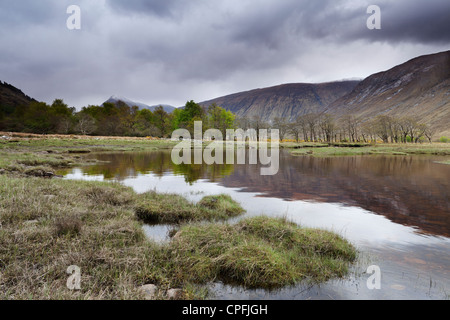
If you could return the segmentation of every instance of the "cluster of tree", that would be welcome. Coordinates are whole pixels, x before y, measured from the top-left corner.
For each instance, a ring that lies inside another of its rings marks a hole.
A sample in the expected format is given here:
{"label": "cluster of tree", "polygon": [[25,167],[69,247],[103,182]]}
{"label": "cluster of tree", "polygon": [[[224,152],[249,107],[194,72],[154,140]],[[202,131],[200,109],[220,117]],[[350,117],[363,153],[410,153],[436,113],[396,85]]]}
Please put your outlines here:
{"label": "cluster of tree", "polygon": [[297,141],[326,142],[351,142],[353,143],[362,142],[366,143],[381,140],[385,143],[406,143],[411,142],[416,143],[427,140],[431,143],[436,130],[430,125],[420,122],[417,117],[412,116],[404,117],[397,117],[385,115],[380,115],[369,120],[349,115],[337,119],[332,115],[324,113],[320,114],[316,113],[311,113],[300,116],[293,121],[289,121],[284,118],[276,118],[270,123],[262,121],[261,117],[257,116],[250,119],[246,118],[238,119],[238,126],[244,129],[249,128],[259,129],[263,128],[279,130],[279,135],[281,140],[291,138]]}
{"label": "cluster of tree", "polygon": [[224,133],[227,128],[234,128],[235,118],[234,114],[214,104],[205,109],[193,101],[188,101],[184,108],[177,109],[171,114],[167,113],[161,105],[153,111],[146,109],[139,110],[137,106],[131,107],[120,101],[116,103],[105,103],[101,106],[90,105],[77,112],[75,108],[71,108],[60,99],[56,99],[51,105],[35,101],[11,109],[3,108],[0,114],[0,130],[5,131],[27,132],[45,134],[73,134],[115,136],[140,136],[169,137],[174,129],[185,128],[193,132],[194,121],[203,121],[203,130],[210,128],[221,129]]}

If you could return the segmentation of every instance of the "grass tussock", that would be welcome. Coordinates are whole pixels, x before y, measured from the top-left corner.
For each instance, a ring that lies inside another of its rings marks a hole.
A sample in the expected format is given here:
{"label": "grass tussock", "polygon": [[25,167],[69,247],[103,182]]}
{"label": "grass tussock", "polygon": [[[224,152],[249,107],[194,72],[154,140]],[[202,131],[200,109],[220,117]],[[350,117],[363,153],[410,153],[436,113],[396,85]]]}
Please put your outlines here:
{"label": "grass tussock", "polygon": [[63,217],[56,219],[55,224],[55,234],[58,236],[76,236],[80,234],[82,229],[82,222],[79,218],[70,216],[68,217]]}
{"label": "grass tussock", "polygon": [[264,217],[258,217],[243,220],[236,225],[216,224],[186,225],[175,235],[170,249],[172,263],[177,266],[177,273],[183,280],[206,282],[220,280],[225,283],[238,284],[251,288],[277,288],[294,284],[305,279],[315,282],[324,281],[333,277],[342,277],[347,273],[349,264],[356,259],[356,252],[354,247],[344,239],[331,232],[304,228],[283,219],[275,219]]}
{"label": "grass tussock", "polygon": [[135,207],[136,216],[140,219],[148,223],[171,223],[175,224],[183,222],[225,220],[239,215],[245,212],[243,208],[228,195],[209,196],[205,197],[197,204],[192,203],[180,195],[172,194],[159,194],[155,192],[148,192],[140,196]]}

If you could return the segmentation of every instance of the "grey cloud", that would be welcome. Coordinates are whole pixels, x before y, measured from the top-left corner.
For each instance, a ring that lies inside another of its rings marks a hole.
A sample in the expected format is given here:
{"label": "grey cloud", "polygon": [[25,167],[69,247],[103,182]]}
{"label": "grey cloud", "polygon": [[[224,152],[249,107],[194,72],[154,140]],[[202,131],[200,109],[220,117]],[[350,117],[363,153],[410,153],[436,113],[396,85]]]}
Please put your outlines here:
{"label": "grey cloud", "polygon": [[60,1],[48,0],[34,1],[36,0],[2,0],[0,3],[0,20],[2,25],[10,27],[37,25],[45,25],[52,24],[59,20],[64,19],[59,13],[64,11],[70,1],[64,0]]}
{"label": "grey cloud", "polygon": [[450,1],[446,0],[410,1],[388,1],[384,0],[380,5],[382,12],[382,30],[378,33],[369,33],[372,38],[378,40],[419,42],[420,43],[445,43],[450,41]]}
{"label": "grey cloud", "polygon": [[175,13],[175,9],[187,2],[183,0],[179,1],[175,0],[154,0],[150,1],[146,0],[130,0],[126,1],[122,0],[108,0],[107,2],[110,7],[114,10],[121,12],[137,14],[148,14],[165,17],[171,16]]}
{"label": "grey cloud", "polygon": [[[337,80],[342,74],[346,77],[366,75],[366,71],[379,71],[378,67],[392,66],[415,56],[443,49],[450,44],[449,21],[445,17],[449,11],[449,0],[412,1],[408,0],[313,0],[228,0],[218,1],[196,0],[133,1],[111,0],[98,1],[84,0],[0,0],[0,79],[16,85],[32,96],[49,101],[55,98],[63,98],[79,107],[88,103],[102,103],[101,99],[116,93],[151,104],[179,101],[183,103],[189,99],[200,96],[206,100],[212,97],[210,92],[228,94],[232,90],[249,89],[269,84],[275,85],[285,81]],[[69,4],[79,4],[82,10],[82,30],[71,32],[65,27],[66,9]],[[377,3],[382,9],[382,30],[371,31],[366,28],[367,5]],[[370,57],[365,57],[364,61],[373,61],[373,69],[357,67],[354,60],[379,48],[383,49]],[[405,42],[407,46],[397,46],[399,42]],[[334,65],[347,65],[340,69]],[[98,101],[92,101],[93,97],[100,97]],[[391,45],[383,47],[384,41]]]}
{"label": "grey cloud", "polygon": [[[305,37],[334,41],[343,43],[356,40],[379,41],[396,44],[400,42],[419,43],[423,44],[434,43],[448,43],[450,39],[450,21],[449,17],[450,11],[450,0],[421,0],[417,1],[403,0],[390,0],[368,1],[360,1],[357,5],[351,7],[345,6],[345,1],[337,1],[331,6],[320,6],[328,1],[313,1],[317,3],[315,10],[305,10],[302,20],[297,27]],[[366,26],[367,19],[370,15],[365,11],[371,3],[380,6],[382,30],[369,30]]]}

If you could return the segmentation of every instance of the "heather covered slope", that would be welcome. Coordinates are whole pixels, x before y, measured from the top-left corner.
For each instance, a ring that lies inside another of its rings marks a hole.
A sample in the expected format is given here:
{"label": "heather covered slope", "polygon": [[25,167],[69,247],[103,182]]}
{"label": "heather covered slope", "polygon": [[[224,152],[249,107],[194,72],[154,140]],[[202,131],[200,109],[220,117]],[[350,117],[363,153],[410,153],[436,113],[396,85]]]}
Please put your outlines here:
{"label": "heather covered slope", "polygon": [[326,112],[340,117],[349,114],[365,119],[369,119],[379,115],[389,115],[397,117],[410,116],[415,116],[422,122],[433,126],[437,135],[450,135],[450,51],[418,57],[384,72],[377,73],[365,79],[350,93],[337,100],[328,107]]}
{"label": "heather covered slope", "polygon": [[199,103],[206,107],[214,103],[232,112],[241,117],[247,117],[251,118],[255,116],[262,117],[262,121],[268,121],[278,117],[286,118],[293,121],[298,116],[314,112],[323,112],[330,103],[352,91],[359,81],[341,81],[339,82],[334,82],[318,84],[297,83],[291,84],[285,84],[268,88],[258,89],[234,94]]}

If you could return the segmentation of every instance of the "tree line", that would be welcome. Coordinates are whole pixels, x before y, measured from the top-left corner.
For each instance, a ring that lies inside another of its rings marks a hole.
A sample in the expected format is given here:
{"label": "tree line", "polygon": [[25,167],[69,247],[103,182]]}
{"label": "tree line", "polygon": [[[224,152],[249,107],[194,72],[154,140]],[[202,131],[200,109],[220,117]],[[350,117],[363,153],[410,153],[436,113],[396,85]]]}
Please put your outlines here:
{"label": "tree line", "polygon": [[375,118],[367,119],[350,115],[346,115],[337,119],[332,115],[324,113],[311,113],[299,116],[293,121],[289,121],[285,118],[278,117],[269,122],[263,121],[261,115],[250,117],[239,117],[214,103],[207,107],[203,107],[191,100],[187,102],[183,108],[176,109],[171,113],[167,113],[161,105],[153,111],[146,109],[140,109],[136,106],[131,107],[121,101],[117,103],[105,103],[101,106],[91,105],[84,107],[79,111],[69,106],[61,99],[55,99],[51,105],[44,102],[33,101],[10,109],[0,105],[0,130],[7,131],[26,132],[44,134],[74,134],[108,136],[169,137],[174,130],[181,128],[188,129],[193,135],[194,121],[202,121],[204,131],[210,128],[220,129],[224,136],[227,129],[255,129],[258,134],[260,129],[278,129],[281,140],[292,139],[296,141],[325,142],[362,142],[367,143],[380,140],[386,143],[416,143],[424,141],[431,142],[435,131],[431,125],[423,123],[415,116],[398,117],[387,115],[379,115]]}
{"label": "tree line", "polygon": [[76,134],[106,136],[169,137],[174,129],[185,128],[193,133],[194,121],[203,121],[203,130],[210,128],[220,129],[224,133],[226,129],[234,128],[236,118],[233,113],[213,104],[205,108],[191,100],[187,102],[184,108],[175,109],[173,113],[167,113],[162,106],[158,107],[153,111],[146,109],[140,109],[136,106],[131,107],[121,101],[117,103],[105,103],[101,106],[91,105],[84,107],[79,111],[69,106],[61,99],[55,99],[52,104],[35,101],[12,108],[0,107],[0,131],[6,131],[25,132],[43,134]]}
{"label": "tree line", "polygon": [[324,113],[309,113],[298,117],[293,121],[289,121],[285,118],[278,117],[269,122],[264,122],[261,116],[256,116],[249,118],[237,118],[238,126],[244,129],[248,128],[259,129],[279,129],[280,140],[292,139],[298,142],[302,141],[311,142],[324,142],[331,143],[335,142],[368,143],[381,140],[384,143],[417,143],[426,141],[431,143],[436,130],[430,125],[421,122],[419,118],[414,116],[397,117],[388,115],[379,115],[370,119],[348,115],[338,118],[332,115]]}

